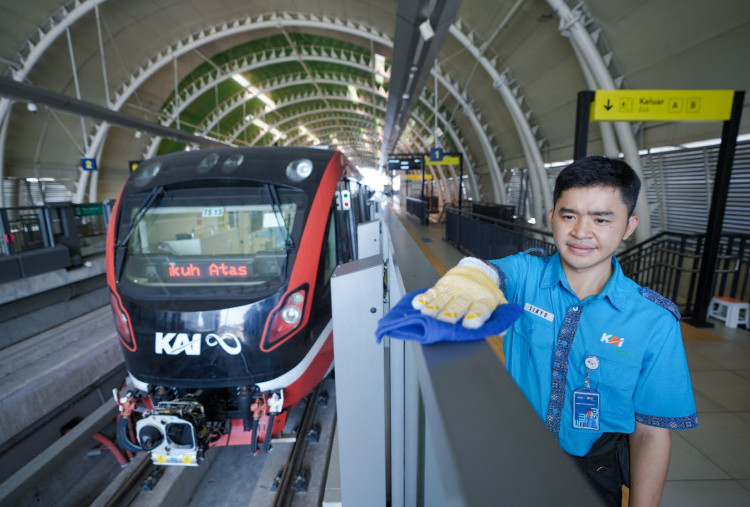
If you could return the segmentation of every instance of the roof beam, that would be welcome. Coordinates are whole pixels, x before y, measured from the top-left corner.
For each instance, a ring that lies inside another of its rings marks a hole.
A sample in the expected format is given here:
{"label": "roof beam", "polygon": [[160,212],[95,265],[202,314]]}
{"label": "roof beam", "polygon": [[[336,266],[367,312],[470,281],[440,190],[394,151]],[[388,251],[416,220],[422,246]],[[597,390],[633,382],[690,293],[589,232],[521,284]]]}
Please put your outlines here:
{"label": "roof beam", "polygon": [[134,129],[182,142],[200,145],[206,147],[223,147],[232,145],[168,127],[98,105],[35,86],[19,82],[9,78],[0,76],[0,95],[12,100],[29,102],[72,115],[94,118],[121,127]]}
{"label": "roof beam", "polygon": [[396,144],[405,123],[430,73],[433,63],[454,19],[461,0],[400,0],[398,4],[388,101],[384,125],[384,139],[381,155],[381,162],[385,161],[388,153]]}

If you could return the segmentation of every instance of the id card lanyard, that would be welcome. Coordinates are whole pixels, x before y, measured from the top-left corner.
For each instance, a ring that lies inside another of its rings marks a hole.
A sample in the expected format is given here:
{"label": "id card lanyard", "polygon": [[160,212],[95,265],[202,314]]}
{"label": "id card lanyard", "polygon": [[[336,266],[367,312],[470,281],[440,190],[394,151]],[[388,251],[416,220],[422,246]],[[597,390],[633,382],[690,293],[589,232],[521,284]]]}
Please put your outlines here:
{"label": "id card lanyard", "polygon": [[589,356],[583,361],[586,368],[586,374],[583,388],[579,388],[573,392],[573,428],[598,431],[600,428],[600,393],[590,387],[589,375],[591,371],[599,368],[599,359],[595,356]]}

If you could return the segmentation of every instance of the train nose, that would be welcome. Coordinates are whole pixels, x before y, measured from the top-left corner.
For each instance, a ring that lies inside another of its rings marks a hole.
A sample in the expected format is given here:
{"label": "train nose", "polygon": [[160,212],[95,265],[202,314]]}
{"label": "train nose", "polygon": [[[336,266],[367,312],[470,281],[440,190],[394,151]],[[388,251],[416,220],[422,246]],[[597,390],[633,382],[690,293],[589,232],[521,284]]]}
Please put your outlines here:
{"label": "train nose", "polygon": [[142,448],[147,451],[150,451],[159,446],[164,439],[164,436],[158,427],[147,425],[141,428],[138,434],[138,438]]}

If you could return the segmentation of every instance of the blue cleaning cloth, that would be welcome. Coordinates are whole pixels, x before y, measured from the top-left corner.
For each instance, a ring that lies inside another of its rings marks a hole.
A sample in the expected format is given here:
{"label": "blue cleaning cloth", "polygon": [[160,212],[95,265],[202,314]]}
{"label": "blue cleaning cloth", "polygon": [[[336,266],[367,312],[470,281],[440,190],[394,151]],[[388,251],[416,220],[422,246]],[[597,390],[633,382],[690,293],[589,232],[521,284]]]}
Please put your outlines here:
{"label": "blue cleaning cloth", "polygon": [[501,334],[510,327],[523,311],[521,306],[516,304],[507,304],[499,305],[493,312],[490,318],[478,329],[468,329],[463,327],[460,320],[454,324],[439,321],[433,317],[422,315],[419,310],[413,309],[411,302],[415,296],[426,291],[427,288],[408,293],[383,317],[379,320],[376,332],[377,343],[386,335],[393,338],[417,341],[423,344],[429,344],[438,342],[451,341],[455,342],[480,340],[492,336]]}

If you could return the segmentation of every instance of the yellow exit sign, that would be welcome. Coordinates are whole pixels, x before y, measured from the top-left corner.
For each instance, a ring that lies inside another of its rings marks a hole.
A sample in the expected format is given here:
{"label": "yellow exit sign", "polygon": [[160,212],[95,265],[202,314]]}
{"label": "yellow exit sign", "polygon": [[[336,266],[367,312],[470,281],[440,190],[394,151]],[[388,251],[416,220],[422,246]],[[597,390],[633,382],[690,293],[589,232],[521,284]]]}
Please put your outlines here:
{"label": "yellow exit sign", "polygon": [[590,118],[593,121],[695,121],[730,120],[734,90],[596,90]]}

